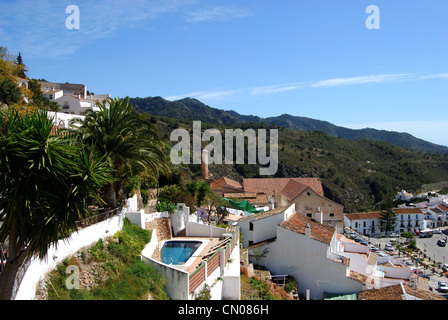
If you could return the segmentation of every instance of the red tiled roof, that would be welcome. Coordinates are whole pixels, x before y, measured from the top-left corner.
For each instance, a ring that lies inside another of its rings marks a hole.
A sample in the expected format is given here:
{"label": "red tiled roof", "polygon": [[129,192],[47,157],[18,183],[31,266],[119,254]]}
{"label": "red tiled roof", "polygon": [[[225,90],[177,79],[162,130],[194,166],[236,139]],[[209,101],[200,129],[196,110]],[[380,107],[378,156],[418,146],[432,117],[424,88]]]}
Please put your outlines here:
{"label": "red tiled roof", "polygon": [[420,214],[424,212],[421,209],[417,208],[396,208],[392,209],[395,214]]}
{"label": "red tiled roof", "polygon": [[309,223],[310,228],[310,232],[311,238],[329,245],[333,236],[335,229],[331,226],[324,224],[317,223],[306,216],[296,212],[296,213],[279,225],[282,227],[298,233],[305,234],[305,226]]}
{"label": "red tiled roof", "polygon": [[346,213],[345,216],[350,220],[369,219],[376,219],[380,217],[381,213],[382,212],[362,212],[360,213]]}
{"label": "red tiled roof", "polygon": [[269,202],[266,194],[262,193],[247,193],[241,192],[243,193],[224,193],[223,197],[228,198],[238,199],[238,201],[247,201],[252,205],[264,205],[269,204]]}
{"label": "red tiled roof", "polygon": [[226,177],[221,177],[217,179],[210,183],[210,186],[212,190],[216,190],[220,189],[224,186],[229,186],[238,189],[242,190],[242,188],[241,184],[236,181]]}
{"label": "red tiled roof", "polygon": [[260,192],[268,194],[280,193],[287,184],[292,180],[299,182],[311,188],[317,193],[322,196],[324,195],[322,184],[320,178],[248,178],[243,180],[243,186],[245,192]]}
{"label": "red tiled roof", "polygon": [[428,291],[410,286],[406,284],[403,284],[404,292],[400,284],[395,284],[397,285],[393,285],[377,289],[366,290],[359,293],[359,300],[403,300],[404,293],[408,294],[414,296],[423,300],[446,300],[444,297]]}
{"label": "red tiled roof", "polygon": [[309,186],[301,182],[291,178],[281,191],[280,193],[290,201],[292,201],[305,191]]}
{"label": "red tiled roof", "polygon": [[448,207],[444,205],[441,204],[437,206],[440,210],[444,211],[448,211]]}

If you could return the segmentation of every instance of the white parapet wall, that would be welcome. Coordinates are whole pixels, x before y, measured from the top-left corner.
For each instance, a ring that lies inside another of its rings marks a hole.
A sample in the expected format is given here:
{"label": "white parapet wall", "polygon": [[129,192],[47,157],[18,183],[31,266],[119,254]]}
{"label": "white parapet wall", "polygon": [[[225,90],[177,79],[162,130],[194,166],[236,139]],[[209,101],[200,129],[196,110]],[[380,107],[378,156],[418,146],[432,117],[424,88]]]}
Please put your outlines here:
{"label": "white parapet wall", "polygon": [[75,253],[84,247],[89,246],[97,242],[100,238],[104,239],[109,236],[113,236],[115,232],[121,230],[123,223],[123,215],[120,214],[107,220],[92,225],[73,233],[70,239],[59,240],[57,244],[50,247],[47,254],[46,258],[40,259],[36,257],[32,258],[16,292],[15,300],[34,300],[37,286],[41,280],[61,262],[67,257]]}

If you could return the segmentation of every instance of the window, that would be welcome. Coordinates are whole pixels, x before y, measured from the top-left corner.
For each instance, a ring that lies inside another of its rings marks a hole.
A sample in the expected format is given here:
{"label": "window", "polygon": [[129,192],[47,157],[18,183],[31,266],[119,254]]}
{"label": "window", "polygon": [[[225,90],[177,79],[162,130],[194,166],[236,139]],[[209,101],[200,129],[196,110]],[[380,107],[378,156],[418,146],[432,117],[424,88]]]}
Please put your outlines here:
{"label": "window", "polygon": [[309,214],[308,212],[307,217],[312,218],[312,214],[310,212]]}
{"label": "window", "polygon": [[363,222],[363,227],[366,227],[366,221]]}
{"label": "window", "polygon": [[330,213],[329,215],[331,219],[332,218],[334,217],[334,213]]}
{"label": "window", "polygon": [[253,222],[250,222],[249,225],[249,230],[252,231],[253,231]]}

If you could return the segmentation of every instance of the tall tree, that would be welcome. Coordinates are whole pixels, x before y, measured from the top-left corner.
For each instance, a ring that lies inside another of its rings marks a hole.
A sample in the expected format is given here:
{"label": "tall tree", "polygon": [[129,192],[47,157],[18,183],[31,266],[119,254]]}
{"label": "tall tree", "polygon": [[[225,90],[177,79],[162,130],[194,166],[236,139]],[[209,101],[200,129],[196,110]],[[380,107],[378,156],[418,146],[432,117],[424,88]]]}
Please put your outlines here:
{"label": "tall tree", "polygon": [[394,231],[397,222],[397,218],[395,213],[393,212],[393,208],[394,204],[392,198],[393,200],[393,195],[389,195],[387,196],[386,196],[382,204],[381,209],[382,209],[379,219],[378,217],[380,227],[384,230],[386,234],[391,231]]}
{"label": "tall tree", "polygon": [[151,173],[157,177],[160,172],[168,170],[164,150],[164,146],[158,136],[156,127],[152,124],[148,115],[137,112],[129,103],[129,98],[124,99],[118,98],[112,99],[110,98],[97,104],[99,111],[93,111],[89,110],[86,114],[84,120],[78,119],[72,123],[80,125],[73,130],[79,133],[84,143],[99,150],[106,158],[110,166],[114,171],[118,181],[106,185],[104,189],[105,195],[105,200],[110,207],[115,208],[117,204],[117,195],[120,179],[128,175],[133,175],[145,171]]}
{"label": "tall tree", "polygon": [[57,243],[59,239],[67,239],[77,229],[75,221],[88,217],[91,213],[87,206],[92,202],[103,203],[99,195],[99,188],[112,180],[110,168],[104,158],[92,149],[88,149],[70,139],[52,135],[53,125],[46,112],[38,111],[22,116],[13,107],[0,113],[0,220],[3,222],[0,227],[0,242],[8,244],[7,262],[3,271],[0,275],[0,299],[12,299],[14,281],[21,267],[26,260],[35,255],[44,258],[50,246]]}
{"label": "tall tree", "polygon": [[17,67],[16,68],[16,72],[18,77],[25,78],[26,78],[26,74],[24,74],[28,71],[26,66],[23,62],[23,60],[20,52],[19,52],[17,57],[15,61]]}

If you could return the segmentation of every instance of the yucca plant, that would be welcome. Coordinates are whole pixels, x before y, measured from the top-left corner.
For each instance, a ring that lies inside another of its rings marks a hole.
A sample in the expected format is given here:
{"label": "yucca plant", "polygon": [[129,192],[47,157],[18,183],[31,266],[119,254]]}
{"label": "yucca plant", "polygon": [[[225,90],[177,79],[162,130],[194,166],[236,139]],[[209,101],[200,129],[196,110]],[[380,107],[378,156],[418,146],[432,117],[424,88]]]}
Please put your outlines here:
{"label": "yucca plant", "polygon": [[86,148],[69,137],[63,138],[52,134],[53,123],[45,111],[38,111],[22,116],[13,108],[0,112],[0,220],[3,222],[0,227],[0,244],[8,240],[7,264],[0,276],[0,299],[11,299],[16,276],[26,259],[34,255],[44,258],[49,247],[60,239],[67,239],[77,229],[75,221],[87,218],[91,213],[87,207],[93,201],[104,205],[99,193],[100,187],[113,181],[110,168],[102,155],[93,148]]}

